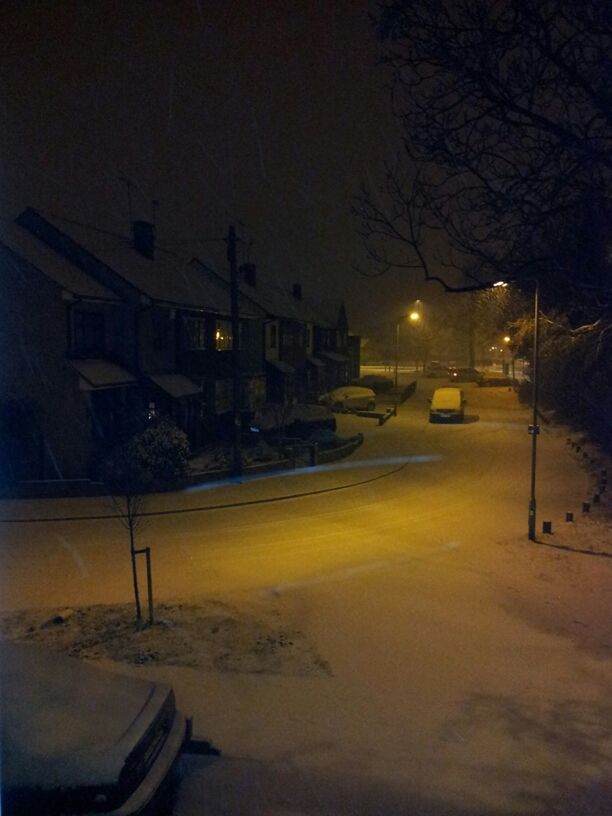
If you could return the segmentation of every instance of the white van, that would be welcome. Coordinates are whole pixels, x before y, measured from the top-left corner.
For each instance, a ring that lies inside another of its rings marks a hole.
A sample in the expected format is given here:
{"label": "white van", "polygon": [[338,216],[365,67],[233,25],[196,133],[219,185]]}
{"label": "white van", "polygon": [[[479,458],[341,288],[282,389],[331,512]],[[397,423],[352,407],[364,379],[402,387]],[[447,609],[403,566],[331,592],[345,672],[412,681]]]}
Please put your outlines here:
{"label": "white van", "polygon": [[440,421],[455,421],[462,422],[464,419],[464,408],[466,401],[463,396],[463,391],[455,387],[443,387],[435,390],[432,398],[430,402],[430,410],[429,421],[432,423]]}

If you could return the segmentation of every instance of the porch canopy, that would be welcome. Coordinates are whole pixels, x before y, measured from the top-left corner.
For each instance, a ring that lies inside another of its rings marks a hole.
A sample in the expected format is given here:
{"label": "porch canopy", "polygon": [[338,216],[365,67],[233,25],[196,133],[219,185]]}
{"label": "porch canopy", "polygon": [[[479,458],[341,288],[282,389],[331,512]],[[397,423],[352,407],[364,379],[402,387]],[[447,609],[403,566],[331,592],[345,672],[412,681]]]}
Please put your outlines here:
{"label": "porch canopy", "polygon": [[314,356],[308,356],[307,358],[307,362],[318,368],[323,368],[325,365],[323,361],[318,358]]}
{"label": "porch canopy", "polygon": [[283,361],[277,360],[266,360],[270,365],[285,375],[291,375],[295,374],[296,370],[293,366]]}
{"label": "porch canopy", "polygon": [[202,387],[197,384],[184,375],[174,372],[175,373],[157,374],[147,374],[149,379],[173,398],[178,399],[191,396],[202,393]]}
{"label": "porch canopy", "polygon": [[334,362],[339,363],[348,363],[350,359],[346,356],[332,351],[320,351],[319,354],[324,357]]}
{"label": "porch canopy", "polygon": [[79,389],[84,390],[89,390],[93,391],[111,388],[116,388],[138,384],[136,377],[115,363],[102,359],[79,359],[67,361],[79,373]]}

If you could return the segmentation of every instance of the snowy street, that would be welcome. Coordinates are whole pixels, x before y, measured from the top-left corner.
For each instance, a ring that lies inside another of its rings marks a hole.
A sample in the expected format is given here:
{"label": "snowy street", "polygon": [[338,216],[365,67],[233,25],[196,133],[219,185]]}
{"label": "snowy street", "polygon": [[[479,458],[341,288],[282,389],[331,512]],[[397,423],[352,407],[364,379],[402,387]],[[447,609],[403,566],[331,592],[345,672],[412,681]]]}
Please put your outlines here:
{"label": "snowy street", "polygon": [[[152,547],[155,601],[215,597],[272,615],[305,634],[331,669],[331,675],[220,672],[156,665],[117,668],[172,683],[180,709],[194,717],[194,731],[221,749],[221,758],[185,757],[174,816],[415,814],[467,816],[506,814],[609,815],[612,790],[612,632],[608,599],[612,588],[611,560],[527,542],[530,440],[527,413],[510,390],[463,386],[468,400],[464,425],[429,425],[427,397],[443,381],[421,380],[417,392],[385,426],[349,414],[337,417],[340,435],[364,432],[365,442],[349,459],[324,467],[150,498],[148,512],[181,510],[147,517],[139,534],[138,545]],[[127,536],[116,519],[30,521],[109,514],[102,499],[4,502],[0,561],[2,610],[129,602],[131,595]],[[577,548],[593,539],[593,523],[579,513],[589,491],[589,479],[561,430],[544,426],[538,444],[538,537],[544,542]],[[553,536],[540,535],[544,518],[553,522]],[[566,510],[577,514],[572,529],[564,521]]]}

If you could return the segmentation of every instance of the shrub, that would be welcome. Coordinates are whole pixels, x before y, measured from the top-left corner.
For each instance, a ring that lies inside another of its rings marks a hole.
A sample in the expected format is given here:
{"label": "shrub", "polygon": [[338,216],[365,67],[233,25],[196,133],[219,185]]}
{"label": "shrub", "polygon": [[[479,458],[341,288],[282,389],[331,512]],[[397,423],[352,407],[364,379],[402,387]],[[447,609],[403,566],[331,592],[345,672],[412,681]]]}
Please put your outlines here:
{"label": "shrub", "polygon": [[150,474],[154,482],[172,481],[186,474],[188,470],[188,461],[190,454],[189,442],[185,433],[168,420],[162,420],[157,424],[134,436],[128,444],[129,450],[142,469]]}
{"label": "shrub", "polygon": [[168,420],[162,420],[156,424],[137,434],[127,441],[115,447],[103,461],[101,475],[104,482],[115,494],[132,495],[145,492],[158,483],[171,482],[187,474],[190,451],[187,435]]}

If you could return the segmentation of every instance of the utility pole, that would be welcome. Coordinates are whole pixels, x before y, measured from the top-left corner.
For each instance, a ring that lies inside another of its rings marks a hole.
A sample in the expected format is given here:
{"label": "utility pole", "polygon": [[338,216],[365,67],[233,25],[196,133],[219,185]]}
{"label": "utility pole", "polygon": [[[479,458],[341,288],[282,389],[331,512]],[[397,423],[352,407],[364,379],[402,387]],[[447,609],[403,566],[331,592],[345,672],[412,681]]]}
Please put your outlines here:
{"label": "utility pole", "polygon": [[239,302],[239,285],[236,246],[236,236],[234,226],[230,224],[227,241],[227,256],[230,266],[232,345],[233,416],[233,442],[232,475],[239,477],[242,473],[241,436],[241,413],[240,409],[241,395],[240,354],[239,342],[240,337]]}

